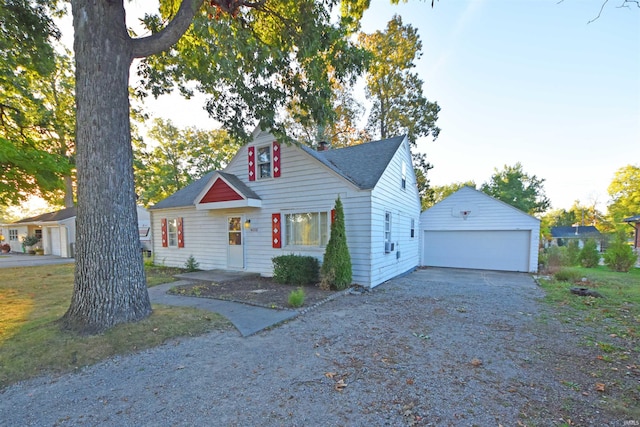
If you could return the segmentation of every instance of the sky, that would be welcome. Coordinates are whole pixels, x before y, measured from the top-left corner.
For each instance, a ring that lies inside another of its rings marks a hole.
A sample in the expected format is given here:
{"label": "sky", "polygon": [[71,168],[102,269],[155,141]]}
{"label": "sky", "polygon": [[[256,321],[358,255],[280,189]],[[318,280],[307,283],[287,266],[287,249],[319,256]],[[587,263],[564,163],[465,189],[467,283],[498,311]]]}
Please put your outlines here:
{"label": "sky", "polygon": [[[473,180],[478,187],[489,180],[496,171],[520,162],[525,173],[544,180],[543,188],[553,207],[568,209],[578,200],[582,206],[595,204],[604,213],[609,199],[607,189],[617,170],[628,165],[640,165],[640,7],[618,8],[623,0],[609,0],[596,20],[604,0],[440,0],[431,8],[431,1],[410,0],[407,4],[393,5],[387,0],[371,0],[372,5],[363,18],[363,31],[369,33],[384,29],[395,13],[417,29],[423,45],[423,55],[416,63],[415,71],[424,82],[423,92],[430,101],[436,101],[441,108],[437,124],[442,130],[438,139],[424,138],[418,140],[418,151],[426,153],[428,161],[435,167],[428,173],[431,185],[444,185]],[[187,101],[173,95],[147,102],[146,109],[154,116],[172,120],[175,125],[213,129],[217,124],[204,111],[204,96]],[[136,7],[147,2],[135,0],[127,7]],[[63,28],[66,37],[72,36]]]}

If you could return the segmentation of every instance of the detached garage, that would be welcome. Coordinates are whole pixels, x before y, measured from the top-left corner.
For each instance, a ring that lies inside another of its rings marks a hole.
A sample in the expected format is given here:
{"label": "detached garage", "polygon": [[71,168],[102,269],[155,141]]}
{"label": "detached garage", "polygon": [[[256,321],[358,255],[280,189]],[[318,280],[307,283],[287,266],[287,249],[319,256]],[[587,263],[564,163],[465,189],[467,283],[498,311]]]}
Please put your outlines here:
{"label": "detached garage", "polygon": [[421,265],[426,266],[528,272],[536,272],[538,267],[538,253],[540,220],[470,187],[464,187],[458,191],[422,213],[420,220],[421,254]]}

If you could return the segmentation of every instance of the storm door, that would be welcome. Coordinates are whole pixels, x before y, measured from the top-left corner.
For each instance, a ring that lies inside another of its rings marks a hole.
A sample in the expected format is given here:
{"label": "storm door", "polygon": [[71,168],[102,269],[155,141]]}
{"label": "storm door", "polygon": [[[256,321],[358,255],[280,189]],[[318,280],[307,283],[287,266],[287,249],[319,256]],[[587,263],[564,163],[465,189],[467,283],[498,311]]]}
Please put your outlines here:
{"label": "storm door", "polygon": [[242,217],[228,217],[228,247],[227,266],[231,269],[244,269],[244,264],[243,235],[242,230]]}

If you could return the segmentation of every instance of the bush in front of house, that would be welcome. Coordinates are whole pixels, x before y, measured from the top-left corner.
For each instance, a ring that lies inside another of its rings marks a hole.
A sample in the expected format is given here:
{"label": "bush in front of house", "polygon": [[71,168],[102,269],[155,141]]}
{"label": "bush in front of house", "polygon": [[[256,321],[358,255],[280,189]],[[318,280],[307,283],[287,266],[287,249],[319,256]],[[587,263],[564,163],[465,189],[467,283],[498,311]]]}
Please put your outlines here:
{"label": "bush in front of house", "polygon": [[335,206],[335,217],[331,225],[331,232],[329,241],[327,245],[321,270],[321,289],[330,290],[328,289],[342,290],[351,285],[352,279],[352,265],[347,243],[342,202],[338,196]]}
{"label": "bush in front of house", "polygon": [[272,258],[273,266],[273,277],[274,281],[284,284],[301,285],[306,285],[318,282],[319,264],[317,259],[311,256],[291,255],[279,256]]}
{"label": "bush in front of house", "polygon": [[305,292],[303,288],[299,286],[299,288],[291,292],[288,297],[288,301],[289,305],[295,308],[301,307],[304,303],[305,297]]}
{"label": "bush in front of house", "polygon": [[596,241],[593,239],[588,239],[585,243],[578,256],[578,260],[580,264],[584,267],[589,268],[593,268],[599,265],[600,258],[600,254],[598,250]]}
{"label": "bush in front of house", "polygon": [[618,272],[628,272],[634,266],[637,261],[637,254],[634,253],[632,248],[627,244],[625,232],[618,232],[616,235],[614,240],[604,254],[604,263],[612,270]]}
{"label": "bush in front of house", "polygon": [[185,269],[189,272],[194,272],[199,270],[199,262],[197,262],[193,255],[190,255],[187,259],[185,263]]}

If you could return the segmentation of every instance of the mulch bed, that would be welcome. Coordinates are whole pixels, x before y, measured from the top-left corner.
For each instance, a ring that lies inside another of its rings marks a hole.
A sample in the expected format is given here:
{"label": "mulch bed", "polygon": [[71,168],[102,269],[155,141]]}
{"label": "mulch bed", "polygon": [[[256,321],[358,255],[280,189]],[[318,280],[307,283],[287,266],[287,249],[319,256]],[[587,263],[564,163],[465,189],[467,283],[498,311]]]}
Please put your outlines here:
{"label": "mulch bed", "polygon": [[[238,302],[276,309],[293,309],[288,303],[289,294],[301,286],[278,284],[271,278],[256,276],[251,276],[223,282],[199,282],[191,284],[178,286],[171,289],[168,293],[179,295],[218,299]],[[305,297],[303,306],[297,309],[303,309],[311,307],[323,301],[337,293],[336,291],[323,291],[316,285],[302,286],[305,292]]]}

